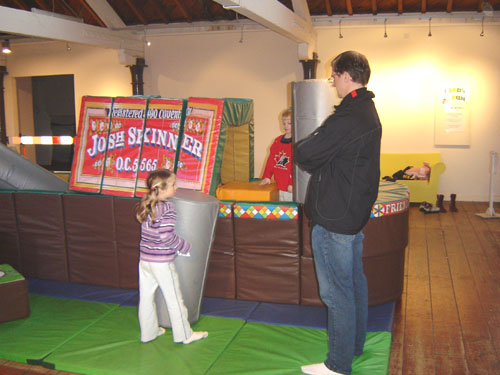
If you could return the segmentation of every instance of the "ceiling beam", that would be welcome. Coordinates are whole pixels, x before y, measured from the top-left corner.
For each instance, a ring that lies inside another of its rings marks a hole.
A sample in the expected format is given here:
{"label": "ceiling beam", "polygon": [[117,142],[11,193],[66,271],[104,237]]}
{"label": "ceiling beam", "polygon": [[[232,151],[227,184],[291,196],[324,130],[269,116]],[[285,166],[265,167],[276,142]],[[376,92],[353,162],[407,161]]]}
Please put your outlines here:
{"label": "ceiling beam", "polygon": [[83,8],[85,8],[89,13],[94,20],[102,27],[106,27],[106,25],[104,23],[89,5],[85,0],[79,0],[79,1]]}
{"label": "ceiling beam", "polygon": [[63,11],[65,15],[72,17],[79,18],[79,15],[63,0],[56,0],[56,4],[59,4],[59,6]]}
{"label": "ceiling beam", "polygon": [[40,8],[41,9],[45,11],[51,11],[46,5],[43,1],[39,0],[35,0],[36,3]]}
{"label": "ceiling beam", "polygon": [[133,12],[142,24],[145,25],[147,24],[147,21],[140,11],[137,8],[131,0],[125,0],[125,1],[129,7]]}
{"label": "ceiling beam", "polygon": [[299,43],[307,45],[307,53],[303,49],[299,48],[299,59],[308,59],[316,49],[316,33],[312,25],[307,4],[305,0],[294,0],[293,5],[297,7],[302,16],[294,12],[276,0],[214,0],[225,8],[232,10],[258,23],[267,28]]}
{"label": "ceiling beam", "polygon": [[163,22],[163,23],[168,24],[169,22],[169,20],[165,14],[165,12],[161,5],[156,1],[152,1],[150,4],[155,10],[155,11],[159,16]]}
{"label": "ceiling beam", "polygon": [[351,17],[353,14],[353,12],[351,0],[347,0],[345,1],[346,5],[347,12]]}
{"label": "ceiling beam", "polygon": [[422,0],[421,9],[421,13],[426,13],[427,9],[427,2],[426,0]]}
{"label": "ceiling beam", "polygon": [[63,41],[83,44],[107,48],[120,49],[124,50],[133,57],[144,57],[144,49],[142,37],[127,31],[112,30],[82,23],[68,20],[62,18],[0,6],[0,32],[53,40]]}
{"label": "ceiling beam", "polygon": [[324,0],[325,4],[326,12],[328,16],[332,16],[332,10],[330,0]]}
{"label": "ceiling beam", "polygon": [[447,2],[446,11],[447,13],[451,13],[452,12],[453,4],[453,0],[448,0]]}
{"label": "ceiling beam", "polygon": [[174,0],[175,3],[180,10],[184,17],[188,22],[192,22],[192,18],[189,14],[187,10],[183,4],[178,0]]}
{"label": "ceiling beam", "polygon": [[214,19],[213,14],[211,13],[207,3],[207,0],[198,0],[203,9],[203,11],[207,18],[211,21]]}
{"label": "ceiling beam", "polygon": [[375,0],[371,0],[371,2],[372,14],[376,15],[378,12],[377,1]]}
{"label": "ceiling beam", "polygon": [[120,17],[106,0],[85,0],[88,5],[102,21],[107,28],[116,29],[125,28],[126,26],[122,19]]}
{"label": "ceiling beam", "polygon": [[19,0],[13,0],[14,4],[15,4],[20,8],[27,11],[28,9],[29,11],[29,7],[23,2],[25,1]]}
{"label": "ceiling beam", "polygon": [[399,0],[397,1],[398,9],[398,14],[403,14],[403,0]]}

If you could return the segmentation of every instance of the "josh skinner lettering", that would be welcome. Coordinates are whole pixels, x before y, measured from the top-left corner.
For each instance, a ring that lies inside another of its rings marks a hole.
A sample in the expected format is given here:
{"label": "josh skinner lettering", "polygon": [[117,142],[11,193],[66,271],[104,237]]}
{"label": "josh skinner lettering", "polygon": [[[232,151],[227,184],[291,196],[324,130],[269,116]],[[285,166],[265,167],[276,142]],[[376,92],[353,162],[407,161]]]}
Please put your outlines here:
{"label": "josh skinner lettering", "polygon": [[[127,145],[130,147],[139,146],[143,140],[145,145],[149,145],[175,151],[177,146],[178,134],[172,133],[167,131],[154,128],[146,128],[144,136],[141,129],[133,127],[128,129]],[[203,147],[203,143],[189,135],[185,134],[181,147],[182,150],[199,160],[202,160]],[[88,155],[92,158],[99,154],[106,152],[106,137],[99,136],[97,133],[92,136],[92,146],[86,150]],[[108,145],[108,151],[124,148],[126,135],[124,130],[119,132],[114,132],[109,134]]]}

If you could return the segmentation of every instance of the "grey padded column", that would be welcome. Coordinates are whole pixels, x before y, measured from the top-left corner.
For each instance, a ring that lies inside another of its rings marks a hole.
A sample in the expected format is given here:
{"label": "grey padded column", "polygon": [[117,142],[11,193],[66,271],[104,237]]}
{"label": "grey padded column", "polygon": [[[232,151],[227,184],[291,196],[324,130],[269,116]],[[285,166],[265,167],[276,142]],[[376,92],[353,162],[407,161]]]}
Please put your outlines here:
{"label": "grey padded column", "polygon": [[[219,202],[215,197],[196,191],[184,189],[178,189],[175,196],[169,200],[173,202],[177,212],[176,233],[181,237],[190,242],[192,246],[190,257],[178,256],[175,261],[176,270],[179,276],[180,285],[185,305],[189,312],[188,320],[191,324],[199,320],[201,303],[205,282],[209,258],[215,233],[215,226],[219,208]],[[159,323],[163,327],[171,327],[168,311],[161,291],[158,287],[155,297]]]}
{"label": "grey padded column", "polygon": [[[333,107],[338,101],[335,91],[331,83],[324,79],[314,79],[310,80],[292,82],[293,127],[294,125],[294,143],[306,137],[315,129],[320,126],[325,119],[333,112]],[[304,203],[306,194],[307,187],[310,176],[308,173],[302,170],[296,165],[294,165],[294,202]]]}

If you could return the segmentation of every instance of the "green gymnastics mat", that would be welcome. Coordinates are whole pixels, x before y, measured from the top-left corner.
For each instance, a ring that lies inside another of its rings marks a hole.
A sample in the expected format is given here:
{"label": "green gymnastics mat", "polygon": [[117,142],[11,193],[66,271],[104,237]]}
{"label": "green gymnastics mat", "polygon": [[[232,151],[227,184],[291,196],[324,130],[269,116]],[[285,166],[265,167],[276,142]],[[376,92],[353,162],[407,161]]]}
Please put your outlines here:
{"label": "green gymnastics mat", "polygon": [[[279,326],[260,323],[247,323],[239,333],[235,339],[206,375],[226,375],[230,374],[247,375],[292,375],[301,374],[300,366],[325,361],[327,350],[327,335],[325,330],[284,326]],[[368,333],[363,354],[354,360],[352,375],[387,375],[388,371],[390,349],[392,337],[390,331]]]}
{"label": "green gymnastics mat", "polygon": [[171,330],[151,342],[144,344],[140,342],[140,334],[137,316],[137,308],[124,306],[113,311],[98,322],[68,342],[46,358],[45,362],[55,365],[55,369],[92,375],[138,375],[173,374],[186,375],[205,374],[230,343],[246,322],[243,320],[203,316],[193,325],[193,329],[199,331],[209,331],[208,338],[187,345],[174,343]]}
{"label": "green gymnastics mat", "polygon": [[0,358],[7,360],[26,363],[26,362],[35,363],[41,360],[56,349],[114,309],[119,308],[117,304],[102,303],[29,295],[30,314],[28,318],[7,322],[0,323]]}
{"label": "green gymnastics mat", "polygon": [[[202,315],[199,321],[193,325],[193,329],[210,331],[208,338],[188,345],[173,344],[171,330],[167,330],[166,334],[149,343],[141,344],[137,316],[137,308],[112,304],[30,295],[31,314],[29,318],[0,324],[0,358],[18,362],[29,362],[60,370],[90,375],[274,375],[301,374],[300,366],[323,361],[327,351],[327,336],[325,330],[258,323],[248,323],[243,320]],[[368,334],[363,355],[355,359],[353,366],[353,375],[387,375],[391,341],[391,332],[382,331]]]}

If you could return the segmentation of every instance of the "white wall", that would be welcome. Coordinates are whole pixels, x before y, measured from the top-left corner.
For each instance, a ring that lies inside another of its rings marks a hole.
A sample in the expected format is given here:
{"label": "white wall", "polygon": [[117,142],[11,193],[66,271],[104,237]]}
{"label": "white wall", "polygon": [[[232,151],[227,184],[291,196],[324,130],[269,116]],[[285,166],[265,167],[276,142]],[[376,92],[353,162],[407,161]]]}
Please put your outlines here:
{"label": "white wall", "polygon": [[[358,50],[366,55],[372,68],[372,76],[368,86],[376,95],[375,99],[383,127],[382,152],[440,152],[447,168],[440,181],[440,191],[449,199],[450,193],[456,193],[459,200],[472,200],[487,201],[489,196],[490,151],[500,152],[500,47],[500,26],[486,26],[484,37],[480,37],[480,25],[432,25],[432,37],[427,37],[428,29],[425,23],[425,27],[415,26],[394,26],[388,28],[388,38],[383,38],[383,27],[353,28],[343,28],[343,39],[338,39],[338,29],[318,29],[318,40],[320,56],[327,60],[348,49]],[[465,85],[471,92],[470,147],[435,147],[434,142],[434,109],[436,93],[444,84]],[[500,170],[495,177],[495,201],[500,200]],[[326,60],[318,74],[326,76],[329,72]]]}
{"label": "white wall", "polygon": [[[440,192],[447,196],[456,192],[458,200],[488,201],[489,185],[489,151],[500,151],[500,48],[500,25],[487,25],[484,37],[480,37],[480,26],[465,24],[460,26],[444,25],[432,25],[432,38],[427,38],[428,28],[408,25],[388,27],[388,38],[383,38],[383,27],[342,27],[343,39],[338,39],[338,28],[318,28],[318,52],[319,56],[318,79],[330,76],[329,61],[340,52],[350,49],[358,50],[368,56],[372,69],[372,77],[368,86],[376,95],[376,102],[383,125],[382,152],[440,152],[447,168],[440,185]],[[302,66],[298,61],[296,44],[276,33],[261,31],[244,31],[242,44],[240,32],[184,34],[148,37],[153,45],[146,48],[145,93],[180,98],[192,96],[252,98],[255,103],[255,164],[256,178],[261,172],[270,143],[280,132],[278,121],[279,112],[290,104],[290,82],[303,79]],[[20,47],[7,60],[8,75],[5,83],[7,130],[13,132],[17,125],[16,105],[12,77],[57,74],[75,74],[75,93],[77,114],[82,95],[118,96],[131,94],[130,71],[118,63],[116,51],[73,45],[71,51],[66,51],[66,43],[50,43],[47,51],[38,46]],[[441,82],[466,85],[471,89],[472,99],[470,147],[435,147],[434,142],[434,95]],[[500,201],[500,170],[495,177],[495,200]]]}
{"label": "white wall", "polygon": [[150,38],[152,45],[146,49],[146,61],[149,66],[147,79],[150,83],[149,93],[170,97],[186,98],[190,96],[247,98],[254,99],[255,143],[255,176],[260,177],[268,153],[268,149],[273,139],[280,134],[279,117],[280,112],[287,107],[291,106],[290,83],[303,78],[302,67],[298,61],[296,44],[282,36],[266,31],[244,32],[242,43],[240,33],[210,33],[191,35]]}

